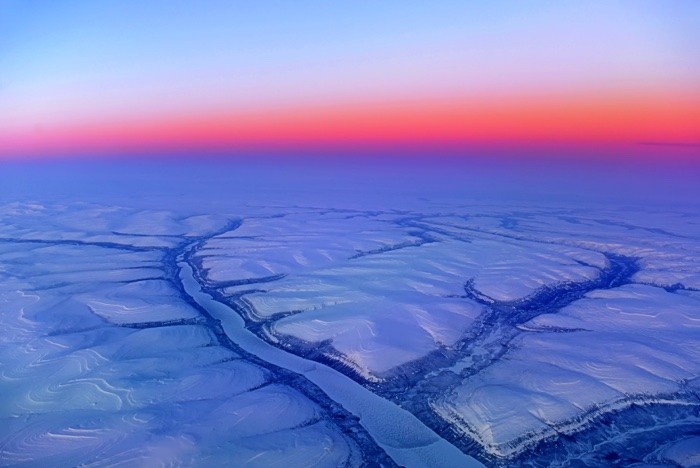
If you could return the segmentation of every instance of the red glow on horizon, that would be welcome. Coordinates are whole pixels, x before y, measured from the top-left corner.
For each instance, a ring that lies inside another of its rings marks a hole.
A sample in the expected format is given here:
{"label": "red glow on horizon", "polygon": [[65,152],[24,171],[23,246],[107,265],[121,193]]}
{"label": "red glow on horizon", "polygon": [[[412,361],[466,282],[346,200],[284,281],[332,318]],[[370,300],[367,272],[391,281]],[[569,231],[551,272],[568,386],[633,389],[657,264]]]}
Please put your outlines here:
{"label": "red glow on horizon", "polygon": [[621,95],[609,93],[564,98],[560,97],[523,98],[507,100],[469,99],[449,101],[352,104],[310,108],[282,109],[245,113],[217,112],[142,119],[136,117],[119,121],[106,119],[97,122],[55,126],[33,131],[6,130],[0,134],[0,155],[56,153],[88,153],[102,150],[117,151],[177,150],[184,148],[254,148],[283,149],[291,147],[321,147],[441,145],[453,146],[494,144],[523,146],[549,144],[584,145],[630,144],[650,142],[690,149],[685,152],[693,159],[699,159],[697,144],[700,140],[700,96],[681,93]]}

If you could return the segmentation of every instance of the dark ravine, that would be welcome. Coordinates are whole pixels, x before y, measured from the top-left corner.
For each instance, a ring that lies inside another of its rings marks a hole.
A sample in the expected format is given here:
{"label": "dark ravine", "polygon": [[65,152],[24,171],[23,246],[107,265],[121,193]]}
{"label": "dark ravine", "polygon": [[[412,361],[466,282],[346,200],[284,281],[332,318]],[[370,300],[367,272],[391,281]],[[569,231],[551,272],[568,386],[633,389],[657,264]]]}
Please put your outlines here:
{"label": "dark ravine", "polygon": [[112,242],[91,241],[71,240],[57,240],[35,239],[1,238],[0,239],[0,243],[13,243],[30,244],[57,245],[80,246],[92,246],[120,250],[130,252],[144,252],[165,251],[168,249],[164,247],[144,247]]}
{"label": "dark ravine", "polygon": [[450,347],[444,347],[420,359],[393,370],[386,383],[379,386],[376,391],[404,404],[416,399],[423,400],[415,396],[423,393],[422,389],[434,386],[432,379],[443,381],[453,379],[449,376],[440,375],[436,370],[453,367],[460,361],[471,357],[474,349],[481,349],[479,356],[474,356],[470,365],[459,374],[460,379],[464,379],[483,371],[506,353],[510,342],[525,331],[517,327],[539,315],[556,313],[568,305],[594,290],[615,288],[629,283],[632,277],[639,269],[637,259],[614,254],[606,253],[608,265],[595,280],[573,283],[567,282],[541,288],[530,296],[519,301],[507,302],[496,301],[484,295],[474,288],[474,283],[472,279],[465,283],[465,298],[482,305],[485,309],[476,322],[460,341]]}
{"label": "dark ravine", "polygon": [[679,466],[674,462],[664,458],[659,452],[659,447],[692,436],[700,436],[700,400],[695,395],[696,405],[674,405],[662,404],[646,405],[634,404],[626,409],[602,416],[595,425],[577,432],[575,436],[563,434],[556,439],[542,441],[530,450],[508,463],[502,463],[503,467],[516,465],[537,468],[557,466],[571,466],[572,461],[577,461],[581,466],[598,467],[610,466],[623,467],[639,464],[663,464],[667,466]]}
{"label": "dark ravine", "polygon": [[[490,464],[498,462],[483,451],[479,444],[459,433],[434,413],[430,406],[435,397],[430,395],[445,395],[465,380],[483,371],[503,357],[510,349],[509,344],[522,333],[531,333],[517,327],[539,315],[556,313],[594,290],[615,288],[630,283],[632,276],[639,270],[638,259],[605,252],[608,264],[595,280],[573,283],[561,283],[557,285],[544,287],[522,300],[510,302],[500,302],[485,296],[475,289],[473,281],[466,281],[464,298],[477,302],[484,307],[484,312],[468,333],[454,347],[444,348],[395,370],[395,374],[375,391],[395,401],[416,415],[429,426],[466,452],[479,454],[481,461]],[[460,361],[471,358],[470,364],[457,372],[449,369]],[[574,330],[557,330],[553,332],[574,332]],[[478,349],[479,355],[473,354]]]}

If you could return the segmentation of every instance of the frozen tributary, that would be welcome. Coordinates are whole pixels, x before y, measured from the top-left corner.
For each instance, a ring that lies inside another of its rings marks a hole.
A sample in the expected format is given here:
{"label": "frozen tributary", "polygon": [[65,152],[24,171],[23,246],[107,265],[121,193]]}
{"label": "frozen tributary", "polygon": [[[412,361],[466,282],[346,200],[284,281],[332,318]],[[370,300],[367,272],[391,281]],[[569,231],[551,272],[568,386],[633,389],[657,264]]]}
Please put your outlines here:
{"label": "frozen tributary", "polygon": [[322,389],[328,396],[360,419],[361,424],[394,461],[404,466],[453,466],[458,467],[483,466],[480,462],[462,452],[439,436],[410,413],[391,402],[374,394],[348,377],[326,366],[286,352],[263,341],[244,327],[244,320],[227,306],[216,301],[203,291],[193,275],[193,271],[189,264],[179,259],[180,275],[185,291],[215,319],[220,321],[227,336],[244,350],[267,362],[302,375]]}

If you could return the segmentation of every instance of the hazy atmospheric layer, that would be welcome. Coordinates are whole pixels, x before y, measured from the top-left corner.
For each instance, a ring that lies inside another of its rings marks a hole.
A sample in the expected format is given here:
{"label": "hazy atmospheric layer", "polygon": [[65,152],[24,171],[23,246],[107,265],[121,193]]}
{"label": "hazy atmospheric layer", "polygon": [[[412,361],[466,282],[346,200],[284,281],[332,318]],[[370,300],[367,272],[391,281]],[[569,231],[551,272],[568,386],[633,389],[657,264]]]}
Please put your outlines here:
{"label": "hazy atmospheric layer", "polygon": [[42,172],[28,166],[8,168],[0,208],[0,268],[1,282],[0,381],[1,390],[0,465],[182,462],[188,464],[355,466],[369,463],[437,466],[476,464],[471,455],[488,464],[562,465],[577,459],[594,466],[613,462],[692,466],[700,459],[700,236],[697,207],[666,200],[652,206],[639,196],[605,202],[606,195],[559,198],[527,188],[533,198],[519,197],[508,179],[489,179],[500,184],[489,188],[471,175],[442,181],[399,172],[402,180],[384,184],[357,174],[327,179],[311,172],[259,171],[254,179],[236,174],[236,166],[200,173],[185,165],[160,172],[136,164],[125,172],[66,165]]}

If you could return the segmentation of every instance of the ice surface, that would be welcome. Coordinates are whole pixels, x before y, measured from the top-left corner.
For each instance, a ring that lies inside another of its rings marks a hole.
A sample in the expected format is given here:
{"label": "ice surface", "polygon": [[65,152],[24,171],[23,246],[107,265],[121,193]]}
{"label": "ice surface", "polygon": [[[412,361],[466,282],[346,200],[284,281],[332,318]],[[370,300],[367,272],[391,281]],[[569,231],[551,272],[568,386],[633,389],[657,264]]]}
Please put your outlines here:
{"label": "ice surface", "polygon": [[366,464],[420,466],[477,466],[474,455],[487,465],[569,466],[575,460],[593,466],[640,463],[693,466],[700,455],[700,226],[697,207],[573,203],[550,199],[489,201],[438,188],[423,199],[408,191],[384,196],[361,195],[347,184],[347,197],[323,197],[303,183],[276,194],[243,191],[219,180],[219,188],[200,192],[183,184],[172,184],[139,198],[124,188],[65,196],[7,197],[0,210],[0,464],[69,466],[93,464],[231,466],[361,466]]}

